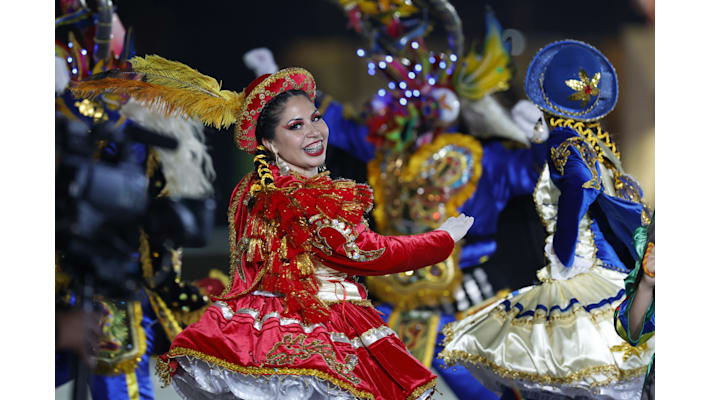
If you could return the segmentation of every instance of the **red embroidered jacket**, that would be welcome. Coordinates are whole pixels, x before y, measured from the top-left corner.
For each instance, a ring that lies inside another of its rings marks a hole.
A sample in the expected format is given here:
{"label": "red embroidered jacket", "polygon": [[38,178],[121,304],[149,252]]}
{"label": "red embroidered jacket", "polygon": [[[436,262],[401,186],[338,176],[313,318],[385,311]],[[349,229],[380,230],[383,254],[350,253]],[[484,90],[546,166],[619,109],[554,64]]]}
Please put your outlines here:
{"label": "red embroidered jacket", "polygon": [[315,263],[320,262],[331,268],[354,275],[381,275],[412,270],[440,262],[447,258],[453,249],[455,243],[447,232],[438,230],[412,236],[383,236],[371,231],[363,222],[363,214],[371,210],[373,197],[369,186],[342,179],[332,180],[324,173],[308,179],[294,175],[282,176],[273,168],[276,188],[262,189],[251,196],[250,189],[256,181],[254,174],[246,175],[233,192],[230,209],[231,275],[232,285],[220,299],[236,298],[257,289],[283,293],[290,314],[299,313],[303,320],[313,323],[325,320],[329,313],[317,296],[318,284],[314,274]]}

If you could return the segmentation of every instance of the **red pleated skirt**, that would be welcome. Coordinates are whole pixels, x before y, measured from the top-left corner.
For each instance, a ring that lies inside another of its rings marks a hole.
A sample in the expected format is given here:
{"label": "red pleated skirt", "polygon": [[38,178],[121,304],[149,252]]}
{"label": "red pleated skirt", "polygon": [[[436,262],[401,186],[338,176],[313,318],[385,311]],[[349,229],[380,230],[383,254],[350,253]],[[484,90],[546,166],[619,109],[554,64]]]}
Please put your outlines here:
{"label": "red pleated skirt", "polygon": [[189,326],[175,338],[168,353],[162,356],[161,375],[168,380],[176,373],[182,373],[178,360],[182,357],[202,360],[212,367],[235,373],[254,376],[281,375],[312,377],[346,391],[358,398],[391,400],[402,399],[416,399],[434,387],[436,377],[410,354],[403,343],[371,306],[342,302],[329,306],[330,316],[327,322],[310,325],[292,316],[286,316],[281,298],[262,295],[249,294],[236,299],[217,303],[209,307],[198,322]]}

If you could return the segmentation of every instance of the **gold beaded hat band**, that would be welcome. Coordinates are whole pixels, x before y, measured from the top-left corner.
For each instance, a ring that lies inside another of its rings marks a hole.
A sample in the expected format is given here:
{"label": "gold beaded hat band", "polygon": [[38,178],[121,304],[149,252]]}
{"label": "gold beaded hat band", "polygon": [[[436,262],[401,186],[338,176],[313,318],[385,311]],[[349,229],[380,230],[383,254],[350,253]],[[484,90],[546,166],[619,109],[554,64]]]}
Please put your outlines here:
{"label": "gold beaded hat band", "polygon": [[220,129],[235,125],[235,140],[239,148],[249,153],[255,153],[257,146],[255,132],[258,119],[264,107],[271,99],[284,92],[297,89],[304,90],[313,102],[316,91],[314,79],[308,71],[302,68],[288,68],[258,77],[242,92],[223,90],[217,80],[202,74],[189,66],[154,55],[143,57],[135,57],[129,60],[131,67],[126,70],[113,70],[88,80],[70,83],[72,94],[79,99],[88,98],[95,98],[105,93],[113,93],[132,97],[164,115],[180,115],[200,120],[203,124]]}
{"label": "gold beaded hat band", "polygon": [[551,43],[540,50],[530,63],[525,80],[525,90],[530,100],[545,112],[560,117],[586,122],[598,120],[613,110],[618,99],[618,84],[615,69],[606,57],[594,47],[584,42],[573,40],[565,40]]}

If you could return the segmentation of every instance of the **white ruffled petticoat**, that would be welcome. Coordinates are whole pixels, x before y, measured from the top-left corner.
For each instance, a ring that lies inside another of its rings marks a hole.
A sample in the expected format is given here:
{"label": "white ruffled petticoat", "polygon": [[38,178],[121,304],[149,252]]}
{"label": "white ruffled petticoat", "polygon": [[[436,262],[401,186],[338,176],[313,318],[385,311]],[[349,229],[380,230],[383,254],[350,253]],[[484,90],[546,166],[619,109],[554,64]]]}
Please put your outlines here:
{"label": "white ruffled petticoat", "polygon": [[273,399],[296,400],[319,400],[323,399],[344,400],[351,400],[355,398],[349,392],[318,378],[298,375],[279,375],[263,376],[247,375],[215,367],[197,358],[181,357],[178,361],[182,369],[173,376],[173,386],[183,398],[194,400],[252,400]]}

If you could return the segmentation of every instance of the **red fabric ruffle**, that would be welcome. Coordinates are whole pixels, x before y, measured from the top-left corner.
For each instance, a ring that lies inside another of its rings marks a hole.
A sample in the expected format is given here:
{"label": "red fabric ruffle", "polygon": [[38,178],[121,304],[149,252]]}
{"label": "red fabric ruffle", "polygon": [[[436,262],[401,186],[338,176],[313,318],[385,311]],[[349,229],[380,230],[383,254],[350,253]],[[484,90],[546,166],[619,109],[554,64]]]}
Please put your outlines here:
{"label": "red fabric ruffle", "polygon": [[[199,322],[191,325],[173,341],[170,352],[163,360],[174,363],[176,357],[185,356],[197,357],[223,368],[229,368],[233,364],[235,372],[257,374],[278,374],[281,368],[323,371],[343,383],[345,388],[370,393],[377,399],[405,399],[416,389],[435,379],[434,375],[409,353],[402,341],[394,335],[389,335],[368,346],[355,348],[350,344],[332,340],[330,332],[345,334],[350,339],[357,338],[372,329],[387,326],[373,308],[346,303],[339,303],[330,307],[328,320],[311,330],[295,323],[281,325],[279,318],[263,318],[271,313],[277,313],[284,319],[285,310],[279,298],[253,295],[249,295],[226,302],[235,313],[227,320],[218,306],[210,306]],[[346,365],[354,356],[357,361],[351,373],[344,374],[334,370],[334,364]],[[299,345],[280,344],[288,334],[292,339],[304,334],[304,338]],[[261,322],[261,329],[255,328],[255,318],[248,313],[237,312],[244,309],[259,310],[256,320]],[[274,354],[281,354],[292,362],[281,364],[275,361]],[[296,354],[312,354],[306,358],[292,357]]]}

